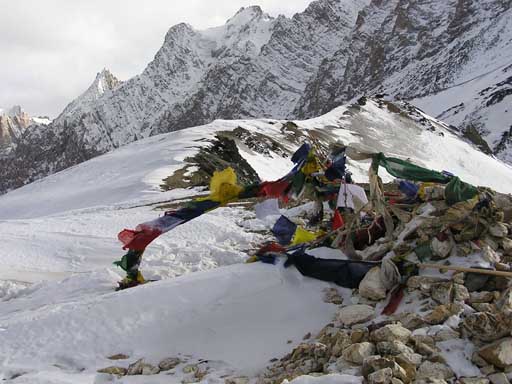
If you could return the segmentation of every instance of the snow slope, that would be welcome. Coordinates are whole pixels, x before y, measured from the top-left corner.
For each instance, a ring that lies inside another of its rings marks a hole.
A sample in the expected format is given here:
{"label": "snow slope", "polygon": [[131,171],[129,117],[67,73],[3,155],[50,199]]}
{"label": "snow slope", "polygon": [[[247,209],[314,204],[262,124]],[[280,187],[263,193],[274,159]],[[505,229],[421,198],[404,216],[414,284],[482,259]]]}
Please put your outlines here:
{"label": "snow slope", "polygon": [[[15,383],[92,383],[95,376],[95,370],[112,364],[105,357],[119,353],[128,354],[132,360],[142,357],[154,363],[166,357],[189,354],[196,358],[221,361],[227,371],[236,369],[237,374],[253,374],[265,367],[269,360],[290,350],[288,339],[298,343],[307,332],[319,331],[322,324],[329,322],[336,306],[321,301],[321,290],[328,284],[302,277],[296,270],[260,264],[223,267],[207,273],[197,273],[118,293],[112,293],[112,286],[118,277],[105,271],[72,277],[56,283],[45,283],[2,305],[0,317],[0,355],[5,379],[16,373],[26,372]],[[175,378],[164,375],[160,380],[151,377],[151,383],[178,382]]]}

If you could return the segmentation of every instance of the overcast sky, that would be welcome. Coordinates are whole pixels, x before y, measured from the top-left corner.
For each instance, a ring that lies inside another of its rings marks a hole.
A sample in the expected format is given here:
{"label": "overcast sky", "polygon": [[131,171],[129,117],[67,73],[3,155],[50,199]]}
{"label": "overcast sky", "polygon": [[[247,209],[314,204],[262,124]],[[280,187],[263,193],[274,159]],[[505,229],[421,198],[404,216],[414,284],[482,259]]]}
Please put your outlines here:
{"label": "overcast sky", "polygon": [[159,0],[138,1],[130,0],[0,0],[0,108],[7,108],[13,105],[20,105],[33,116],[48,115],[54,119],[70,101],[84,91],[94,79],[97,72],[106,67],[121,80],[125,80],[141,72],[161,46],[166,32],[171,26],[180,22],[186,22],[199,29],[221,25],[243,6],[259,5],[272,16],[283,14],[290,16],[305,9],[312,0],[187,0],[183,1]]}

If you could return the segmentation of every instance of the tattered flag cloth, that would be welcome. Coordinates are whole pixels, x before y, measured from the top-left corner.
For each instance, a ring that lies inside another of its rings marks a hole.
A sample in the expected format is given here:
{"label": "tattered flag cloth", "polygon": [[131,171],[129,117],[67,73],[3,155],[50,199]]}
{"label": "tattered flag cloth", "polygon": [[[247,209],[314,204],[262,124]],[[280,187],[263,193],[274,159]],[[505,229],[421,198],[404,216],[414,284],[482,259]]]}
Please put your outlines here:
{"label": "tattered flag cloth", "polygon": [[[138,276],[138,269],[144,249],[157,237],[207,212],[231,202],[244,198],[265,197],[275,197],[286,201],[291,197],[300,196],[311,174],[319,171],[321,166],[311,146],[306,143],[301,146],[292,157],[294,168],[286,175],[277,181],[251,185],[244,187],[237,184],[237,178],[233,168],[228,168],[220,172],[215,172],[210,182],[210,193],[207,197],[194,200],[179,210],[166,212],[165,215],[154,220],[140,224],[134,230],[126,229],[119,233],[118,238],[129,252],[123,256],[122,260],[114,263],[128,273],[128,277]],[[294,229],[289,235],[283,228],[281,236],[282,244],[296,244],[313,240],[319,235],[304,230],[292,223],[289,227]]]}
{"label": "tattered flag cloth", "polygon": [[323,231],[314,232],[308,231],[303,228],[299,226],[283,215],[277,221],[272,228],[272,232],[278,241],[282,245],[296,245],[313,241],[325,234]]}

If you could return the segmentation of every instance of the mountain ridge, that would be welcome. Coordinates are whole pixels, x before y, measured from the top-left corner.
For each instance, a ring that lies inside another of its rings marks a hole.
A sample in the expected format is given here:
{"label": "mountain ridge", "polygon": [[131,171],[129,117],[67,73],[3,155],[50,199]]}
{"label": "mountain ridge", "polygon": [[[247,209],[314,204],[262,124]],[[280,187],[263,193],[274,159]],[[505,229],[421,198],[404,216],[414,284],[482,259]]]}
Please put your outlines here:
{"label": "mountain ridge", "polygon": [[[0,165],[0,174],[5,181],[0,186],[0,191],[6,191],[131,142],[154,135],[204,124],[216,119],[261,118],[293,119],[317,116],[364,94],[386,93],[407,100],[431,97],[457,84],[482,75],[491,61],[496,65],[508,62],[512,29],[505,20],[512,14],[510,0],[487,0],[480,2],[453,0],[440,5],[434,1],[395,0],[387,2],[376,0],[319,0],[311,3],[306,10],[289,18],[282,16],[273,19],[257,6],[242,8],[222,26],[200,31],[183,22],[170,28],[160,49],[142,73],[124,82],[110,81],[100,96],[86,92],[68,106],[50,127],[41,127],[30,132],[5,164],[20,170],[15,175]],[[492,95],[480,97],[478,103],[469,103],[455,115],[446,112],[461,104],[462,94],[449,101],[452,105],[439,105],[434,101],[418,103],[426,112],[438,116],[446,115],[446,122],[455,126],[463,137],[468,130],[483,138],[493,153],[507,161],[511,161],[509,133],[512,120],[505,112],[510,90],[502,75],[471,92],[476,95],[493,86],[500,87],[494,108],[487,105]],[[496,126],[492,116],[497,113],[508,123]]]}

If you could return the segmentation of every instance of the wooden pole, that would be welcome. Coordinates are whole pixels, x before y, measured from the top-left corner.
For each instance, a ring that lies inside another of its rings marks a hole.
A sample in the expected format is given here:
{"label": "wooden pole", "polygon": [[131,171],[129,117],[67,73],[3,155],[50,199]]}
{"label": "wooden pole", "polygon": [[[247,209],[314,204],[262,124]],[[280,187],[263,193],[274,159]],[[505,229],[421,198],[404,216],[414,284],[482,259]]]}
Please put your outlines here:
{"label": "wooden pole", "polygon": [[417,267],[426,269],[429,268],[441,270],[449,270],[461,272],[481,274],[497,276],[512,278],[512,272],[501,271],[473,268],[462,267],[450,265],[434,264],[428,264],[420,263]]}

